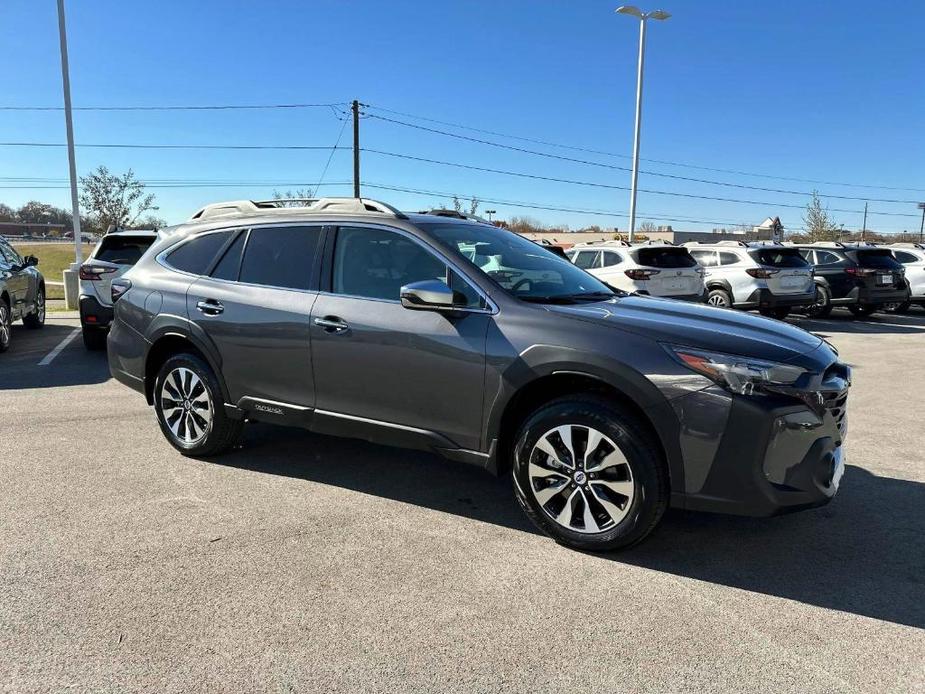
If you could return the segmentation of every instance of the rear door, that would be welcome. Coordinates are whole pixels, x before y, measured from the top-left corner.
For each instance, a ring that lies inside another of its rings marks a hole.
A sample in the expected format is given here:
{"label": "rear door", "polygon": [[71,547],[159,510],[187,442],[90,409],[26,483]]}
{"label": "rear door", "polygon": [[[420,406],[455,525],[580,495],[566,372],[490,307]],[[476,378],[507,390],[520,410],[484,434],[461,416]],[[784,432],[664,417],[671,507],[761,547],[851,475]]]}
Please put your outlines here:
{"label": "rear door", "polygon": [[309,408],[316,404],[311,351],[310,316],[316,297],[316,265],[323,229],[321,225],[284,224],[256,227],[236,232],[221,232],[228,235],[202,277],[190,286],[187,293],[188,317],[207,334],[221,357],[221,368],[232,403],[274,414],[282,414],[279,405]]}
{"label": "rear door", "polygon": [[920,250],[914,253],[910,251],[902,250],[894,250],[894,254],[897,260],[904,266],[906,273],[906,279],[909,283],[911,288],[913,297],[918,298],[925,296],[925,252]]}
{"label": "rear door", "polygon": [[791,248],[769,247],[750,251],[750,255],[764,268],[774,273],[767,279],[768,288],[773,295],[804,294],[813,291],[813,273],[812,266],[801,255],[797,249]]}
{"label": "rear door", "polygon": [[812,254],[816,276],[824,279],[829,287],[833,298],[845,298],[855,286],[855,278],[847,272],[847,268],[854,266],[853,262],[830,251],[819,249],[803,249]]}

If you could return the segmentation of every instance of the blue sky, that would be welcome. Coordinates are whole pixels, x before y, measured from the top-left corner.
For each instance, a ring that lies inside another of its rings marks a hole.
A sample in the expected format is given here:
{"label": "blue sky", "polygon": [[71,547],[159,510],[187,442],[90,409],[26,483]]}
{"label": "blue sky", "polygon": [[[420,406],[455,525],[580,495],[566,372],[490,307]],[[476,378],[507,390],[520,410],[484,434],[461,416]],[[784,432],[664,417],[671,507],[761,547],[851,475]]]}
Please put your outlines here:
{"label": "blue sky", "polygon": [[[74,106],[329,103],[358,99],[371,106],[508,134],[608,152],[615,157],[565,149],[448,127],[371,108],[368,113],[515,146],[627,168],[632,145],[638,24],[613,12],[616,2],[547,0],[461,1],[270,0],[266,2],[69,0],[67,7]],[[778,214],[788,228],[799,228],[807,191],[871,199],[868,227],[882,231],[919,230],[914,200],[925,198],[923,2],[724,2],[664,0],[672,19],[649,25],[641,157],[640,187],[648,190],[755,201],[749,204],[640,192],[639,219],[691,230],[759,221]],[[80,174],[103,163],[117,172],[131,167],[143,181],[198,182],[198,187],[153,188],[166,220],[179,223],[203,203],[224,199],[272,197],[273,183],[315,184],[328,158],[328,151],[105,150],[81,147],[76,153]],[[343,124],[330,107],[250,111],[76,112],[77,143],[333,145]],[[363,193],[412,210],[447,202],[438,192],[626,214],[628,191],[490,173],[364,153],[363,180],[433,193],[411,193],[367,188]],[[2,0],[0,16],[0,106],[60,106],[62,102],[54,0]],[[628,171],[542,157],[450,138],[368,117],[362,123],[362,146],[401,154],[546,177],[629,187]],[[0,200],[15,206],[33,197],[68,206],[66,150],[0,146]],[[0,142],[65,142],[61,112],[0,111]],[[484,205],[505,217],[525,214],[547,222],[627,227],[627,217],[520,208],[498,202]],[[863,201],[827,198],[834,217],[847,228],[860,228]],[[325,182],[349,182],[352,164],[348,150],[334,154]],[[653,172],[798,193],[751,190],[655,176]],[[326,194],[352,194],[347,184],[322,188]],[[700,169],[662,162],[769,175],[765,177]],[[212,180],[244,185],[204,187]],[[340,144],[351,144],[348,124]]]}

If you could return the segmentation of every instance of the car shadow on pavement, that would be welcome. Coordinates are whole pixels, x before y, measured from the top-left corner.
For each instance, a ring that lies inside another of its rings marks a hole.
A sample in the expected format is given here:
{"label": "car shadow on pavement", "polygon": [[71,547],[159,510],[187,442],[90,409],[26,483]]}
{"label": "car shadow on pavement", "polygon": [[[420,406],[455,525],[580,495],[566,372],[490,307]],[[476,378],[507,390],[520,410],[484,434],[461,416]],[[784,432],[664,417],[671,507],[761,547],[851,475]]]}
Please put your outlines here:
{"label": "car shadow on pavement", "polygon": [[[920,628],[925,628],[925,567],[925,484],[876,476],[861,468],[849,465],[836,500],[822,508],[769,519],[756,519],[670,510],[655,533],[637,547],[618,553],[593,555],[603,559]],[[225,465],[319,482],[531,533],[537,532],[517,507],[507,476],[497,479],[482,470],[425,453],[379,446],[360,441],[321,436],[300,430],[253,423],[248,428],[243,448],[214,462]]]}
{"label": "car shadow on pavement", "polygon": [[856,318],[846,310],[836,310],[825,319],[811,318],[795,313],[788,317],[787,322],[814,333],[829,334],[925,334],[925,311],[912,309],[907,314],[876,313],[869,317],[861,319]]}
{"label": "car shadow on pavement", "polygon": [[102,383],[111,378],[105,351],[89,352],[84,347],[79,333],[73,336],[64,349],[47,365],[39,365],[63,340],[74,333],[75,327],[49,319],[41,330],[30,330],[20,325],[14,325],[10,350],[0,355],[0,391],[61,387]]}

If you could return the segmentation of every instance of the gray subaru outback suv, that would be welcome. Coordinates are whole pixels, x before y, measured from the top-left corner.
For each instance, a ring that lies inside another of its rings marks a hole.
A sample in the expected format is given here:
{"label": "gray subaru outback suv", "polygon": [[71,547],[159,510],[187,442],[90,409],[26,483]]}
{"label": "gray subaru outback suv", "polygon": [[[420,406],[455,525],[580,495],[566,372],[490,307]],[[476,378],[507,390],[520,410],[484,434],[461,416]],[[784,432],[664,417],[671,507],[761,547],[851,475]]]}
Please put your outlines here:
{"label": "gray subaru outback suv", "polygon": [[275,202],[240,201],[207,206],[186,223],[165,231],[126,277],[113,281],[115,316],[107,343],[114,377],[144,394],[169,442],[186,456],[214,456],[236,445],[247,419],[299,426],[318,432],[425,450],[513,477],[515,496],[534,524],[560,542],[581,549],[610,550],[636,543],[655,528],[667,506],[762,516],[824,504],[836,493],[843,470],[849,369],[823,339],[785,323],[706,306],[622,293],[527,239],[478,220],[402,213],[383,203],[352,198],[307,201],[304,207],[279,208]]}

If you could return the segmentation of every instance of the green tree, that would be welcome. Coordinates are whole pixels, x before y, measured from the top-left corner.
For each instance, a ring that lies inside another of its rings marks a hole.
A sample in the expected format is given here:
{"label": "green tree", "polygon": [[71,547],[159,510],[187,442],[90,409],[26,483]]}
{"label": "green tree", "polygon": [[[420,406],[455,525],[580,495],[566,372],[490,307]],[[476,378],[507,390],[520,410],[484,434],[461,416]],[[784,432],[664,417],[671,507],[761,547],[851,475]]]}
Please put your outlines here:
{"label": "green tree", "polygon": [[160,208],[154,204],[155,197],[153,193],[146,194],[144,184],[136,179],[132,169],[121,175],[112,174],[105,166],[101,166],[93,172],[80,178],[81,188],[80,203],[89,213],[92,225],[104,232],[108,231],[110,227],[127,228],[136,224],[138,219],[146,212],[156,211]]}
{"label": "green tree", "polygon": [[810,242],[821,241],[834,241],[838,239],[839,233],[834,221],[830,216],[827,208],[823,206],[818,191],[813,190],[812,198],[806,209],[803,219],[805,231],[805,235]]}

